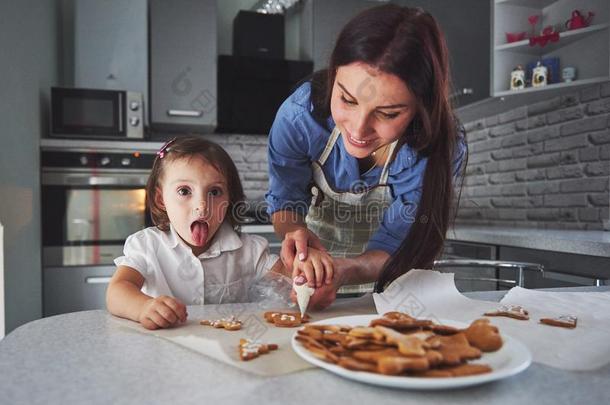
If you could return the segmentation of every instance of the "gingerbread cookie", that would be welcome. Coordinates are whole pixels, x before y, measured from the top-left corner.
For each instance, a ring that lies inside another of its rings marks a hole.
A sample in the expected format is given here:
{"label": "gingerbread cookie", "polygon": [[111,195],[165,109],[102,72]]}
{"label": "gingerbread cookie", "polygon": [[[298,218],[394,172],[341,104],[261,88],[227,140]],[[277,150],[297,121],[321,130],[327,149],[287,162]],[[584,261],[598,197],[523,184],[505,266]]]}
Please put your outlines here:
{"label": "gingerbread cookie", "polygon": [[[307,325],[298,330],[295,338],[313,355],[320,359],[354,371],[394,375],[425,377],[454,377],[491,372],[489,366],[481,364],[469,364],[468,361],[480,358],[483,353],[475,344],[487,350],[494,350],[498,345],[496,337],[501,339],[494,326],[490,325],[488,320],[475,321],[465,330],[437,325],[433,321],[415,319],[406,314],[392,312],[372,321],[368,327],[362,326],[353,327],[340,325]],[[466,330],[474,336],[472,344],[467,337]]]}
{"label": "gingerbread cookie", "polygon": [[501,336],[499,334],[498,328],[490,324],[489,320],[485,319],[477,319],[468,328],[463,331],[470,345],[474,346],[484,352],[492,352],[501,348],[503,343]]}
{"label": "gingerbread cookie", "polygon": [[235,331],[241,329],[243,323],[234,316],[229,316],[231,317],[214,320],[201,320],[199,325],[211,326],[215,328],[222,328],[229,331]]}
{"label": "gingerbread cookie", "polygon": [[410,330],[416,330],[425,327],[430,326],[434,323],[429,320],[419,320],[407,314],[394,311],[383,314],[382,318],[375,319],[370,322],[370,327],[381,326],[388,327],[399,331]]}
{"label": "gingerbread cookie", "polygon": [[279,349],[277,344],[265,344],[253,341],[249,339],[240,339],[239,345],[238,347],[240,359],[243,361],[247,361],[268,353],[271,351]]}
{"label": "gingerbread cookie", "polygon": [[514,319],[523,320],[529,320],[529,312],[522,307],[518,305],[512,305],[502,305],[495,311],[487,312],[483,314],[486,316],[502,316],[509,317]]}
{"label": "gingerbread cookie", "polygon": [[296,312],[276,312],[270,311],[264,313],[264,317],[266,321],[273,324],[278,327],[296,327],[300,325],[309,321],[309,317],[306,313],[302,318],[300,313]]}
{"label": "gingerbread cookie", "polygon": [[577,317],[569,315],[562,315],[555,318],[541,318],[540,323],[558,327],[568,328],[572,329],[576,328],[577,324]]}

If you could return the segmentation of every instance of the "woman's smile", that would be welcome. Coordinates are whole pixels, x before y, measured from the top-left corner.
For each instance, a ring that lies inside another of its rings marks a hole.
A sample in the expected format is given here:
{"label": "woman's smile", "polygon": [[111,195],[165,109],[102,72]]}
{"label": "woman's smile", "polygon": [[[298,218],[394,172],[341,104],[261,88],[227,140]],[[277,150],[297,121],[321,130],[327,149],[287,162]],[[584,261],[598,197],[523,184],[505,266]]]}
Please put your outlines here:
{"label": "woman's smile", "polygon": [[346,149],[349,154],[359,159],[367,158],[375,151],[393,142],[405,134],[406,130],[414,115],[415,98],[401,79],[394,75],[383,72],[363,63],[352,63],[338,68],[332,93],[331,102],[331,113],[335,123],[341,132]]}

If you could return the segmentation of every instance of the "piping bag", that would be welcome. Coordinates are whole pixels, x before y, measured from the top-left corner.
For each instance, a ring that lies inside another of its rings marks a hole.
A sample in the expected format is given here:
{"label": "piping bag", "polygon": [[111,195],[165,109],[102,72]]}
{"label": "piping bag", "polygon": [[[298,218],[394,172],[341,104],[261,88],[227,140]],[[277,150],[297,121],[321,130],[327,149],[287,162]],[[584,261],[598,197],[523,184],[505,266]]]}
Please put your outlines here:
{"label": "piping bag", "polygon": [[293,283],[293,288],[296,292],[297,300],[301,316],[302,318],[305,314],[311,297],[315,293],[315,288],[309,287],[307,284],[307,279],[303,275],[299,275],[294,278]]}

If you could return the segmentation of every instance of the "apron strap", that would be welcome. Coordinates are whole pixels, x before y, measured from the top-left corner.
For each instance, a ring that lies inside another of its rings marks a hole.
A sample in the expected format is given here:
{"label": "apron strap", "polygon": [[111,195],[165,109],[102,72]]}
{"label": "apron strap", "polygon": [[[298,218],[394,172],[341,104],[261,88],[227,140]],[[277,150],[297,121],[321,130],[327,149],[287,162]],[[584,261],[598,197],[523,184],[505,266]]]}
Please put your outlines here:
{"label": "apron strap", "polygon": [[340,134],[339,128],[335,126],[328,140],[324,150],[318,159],[318,163],[322,166],[324,165],[332,150]]}
{"label": "apron strap", "polygon": [[389,150],[387,158],[386,156],[386,161],[382,170],[379,183],[381,185],[386,185],[389,173],[389,167],[390,161],[392,157],[396,146],[398,142],[398,141],[399,140],[395,141],[391,144]]}

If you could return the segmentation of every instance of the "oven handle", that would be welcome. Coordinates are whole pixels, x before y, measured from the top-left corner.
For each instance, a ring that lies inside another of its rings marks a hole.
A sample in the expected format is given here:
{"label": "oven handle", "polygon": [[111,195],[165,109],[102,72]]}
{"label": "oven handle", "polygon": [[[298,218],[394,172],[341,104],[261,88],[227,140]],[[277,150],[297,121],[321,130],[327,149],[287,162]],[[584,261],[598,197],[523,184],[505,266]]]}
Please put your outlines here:
{"label": "oven handle", "polygon": [[43,172],[41,178],[42,185],[65,186],[142,186],[146,186],[148,176],[148,172],[142,173],[110,173],[103,175],[98,174],[92,175],[91,173]]}
{"label": "oven handle", "polygon": [[86,277],[85,279],[85,283],[90,284],[108,284],[112,278],[108,276],[96,276],[94,277]]}
{"label": "oven handle", "polygon": [[171,109],[167,111],[167,115],[173,117],[195,117],[195,118],[203,116],[203,112],[199,110],[183,110]]}

